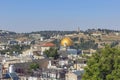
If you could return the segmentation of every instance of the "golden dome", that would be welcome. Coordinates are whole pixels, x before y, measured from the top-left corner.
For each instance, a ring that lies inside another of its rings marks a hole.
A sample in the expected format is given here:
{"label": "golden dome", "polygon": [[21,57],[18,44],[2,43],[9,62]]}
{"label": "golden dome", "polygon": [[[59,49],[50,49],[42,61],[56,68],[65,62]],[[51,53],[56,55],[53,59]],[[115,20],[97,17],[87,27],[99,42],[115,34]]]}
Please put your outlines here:
{"label": "golden dome", "polygon": [[74,43],[73,42],[69,37],[66,37],[62,39],[61,42],[61,46],[70,46]]}

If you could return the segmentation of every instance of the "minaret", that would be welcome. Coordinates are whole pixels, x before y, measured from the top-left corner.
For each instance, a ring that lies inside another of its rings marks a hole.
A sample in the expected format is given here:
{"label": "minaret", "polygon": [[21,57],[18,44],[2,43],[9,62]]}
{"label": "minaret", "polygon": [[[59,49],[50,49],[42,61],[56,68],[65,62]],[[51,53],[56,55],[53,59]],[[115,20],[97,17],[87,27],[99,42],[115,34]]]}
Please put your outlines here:
{"label": "minaret", "polygon": [[80,33],[80,28],[78,26],[77,32]]}
{"label": "minaret", "polygon": [[67,44],[65,42],[64,45],[65,51],[67,51]]}

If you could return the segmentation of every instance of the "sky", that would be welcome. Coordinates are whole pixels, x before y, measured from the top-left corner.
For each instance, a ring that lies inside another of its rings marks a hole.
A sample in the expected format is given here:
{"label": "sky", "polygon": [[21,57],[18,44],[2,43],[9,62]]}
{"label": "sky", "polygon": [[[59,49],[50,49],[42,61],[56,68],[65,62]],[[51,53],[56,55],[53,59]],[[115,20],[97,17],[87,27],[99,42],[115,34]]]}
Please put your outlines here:
{"label": "sky", "polygon": [[13,31],[18,32],[30,32],[34,31],[53,30],[67,30],[69,31],[78,29],[78,27],[82,30],[93,29],[93,28],[97,29],[98,28],[105,29],[109,29],[120,30],[120,0],[0,0],[0,29],[5,30]]}

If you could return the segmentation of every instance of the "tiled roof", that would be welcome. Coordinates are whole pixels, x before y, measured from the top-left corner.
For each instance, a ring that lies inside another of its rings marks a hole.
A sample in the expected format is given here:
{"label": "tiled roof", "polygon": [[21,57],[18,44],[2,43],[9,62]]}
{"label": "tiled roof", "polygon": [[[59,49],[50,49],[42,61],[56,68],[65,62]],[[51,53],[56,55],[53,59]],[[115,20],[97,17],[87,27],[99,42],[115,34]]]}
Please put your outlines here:
{"label": "tiled roof", "polygon": [[44,43],[40,46],[45,47],[54,47],[56,45],[50,42],[45,42],[47,43]]}

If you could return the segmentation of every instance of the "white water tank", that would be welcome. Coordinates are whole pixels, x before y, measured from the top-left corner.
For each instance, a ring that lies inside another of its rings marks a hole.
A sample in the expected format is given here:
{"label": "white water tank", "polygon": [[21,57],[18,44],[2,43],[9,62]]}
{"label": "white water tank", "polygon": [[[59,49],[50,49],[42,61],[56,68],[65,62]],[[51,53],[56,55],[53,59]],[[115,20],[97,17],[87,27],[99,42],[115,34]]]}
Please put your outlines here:
{"label": "white water tank", "polygon": [[14,73],[15,70],[14,65],[10,65],[9,68],[9,73]]}

